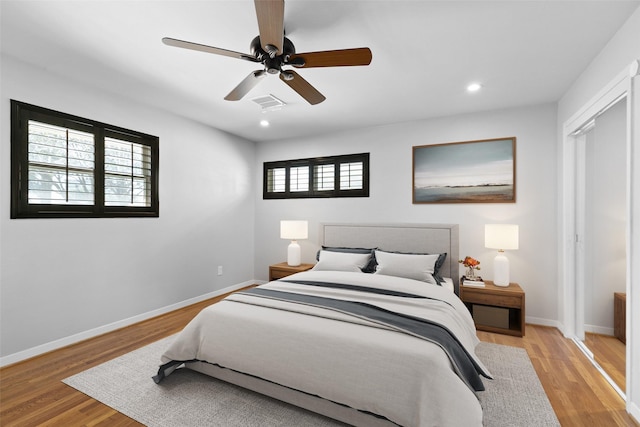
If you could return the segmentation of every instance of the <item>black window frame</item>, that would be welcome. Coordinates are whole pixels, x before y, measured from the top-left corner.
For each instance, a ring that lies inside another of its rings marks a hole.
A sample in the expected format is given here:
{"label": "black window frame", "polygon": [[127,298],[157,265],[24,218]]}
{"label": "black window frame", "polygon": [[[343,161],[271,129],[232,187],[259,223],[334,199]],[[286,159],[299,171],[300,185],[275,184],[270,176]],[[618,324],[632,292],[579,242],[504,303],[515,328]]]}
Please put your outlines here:
{"label": "black window frame", "polygon": [[[11,219],[28,218],[101,218],[124,217],[159,217],[159,137],[84,118],[14,100],[11,101]],[[44,123],[92,133],[95,141],[94,200],[93,205],[51,204],[41,204],[29,203],[28,194],[28,171],[29,167],[28,148],[29,143],[28,128],[29,119]],[[105,152],[104,137],[112,137],[125,141],[148,146],[151,152],[151,206],[105,206],[105,174],[104,170]]]}
{"label": "black window frame", "polygon": [[[266,162],[263,163],[263,199],[284,199],[307,198],[327,198],[350,197],[369,197],[369,153],[355,154],[310,158],[280,161]],[[363,166],[363,174],[362,178],[363,182],[362,189],[340,189],[340,164],[349,163],[362,162]],[[325,165],[328,164],[334,164],[334,190],[315,190],[314,175],[314,168],[318,165]],[[296,167],[300,167],[306,165],[309,169],[309,186],[307,191],[290,191],[290,169]],[[279,168],[285,168],[285,191],[281,192],[268,191],[268,171]]]}

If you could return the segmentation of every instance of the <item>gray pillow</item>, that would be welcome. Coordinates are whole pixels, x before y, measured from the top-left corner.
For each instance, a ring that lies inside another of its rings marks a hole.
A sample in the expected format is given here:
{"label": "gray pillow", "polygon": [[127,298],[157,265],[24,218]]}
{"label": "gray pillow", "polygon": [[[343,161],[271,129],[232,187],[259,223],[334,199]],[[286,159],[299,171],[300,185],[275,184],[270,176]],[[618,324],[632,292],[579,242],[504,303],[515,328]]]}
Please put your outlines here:
{"label": "gray pillow", "polygon": [[408,254],[375,250],[377,265],[375,274],[378,274],[408,278],[425,282],[436,285],[440,285],[434,275],[436,262],[439,258],[440,254],[424,255],[426,254]]}
{"label": "gray pillow", "polygon": [[360,253],[333,251],[321,250],[319,256],[319,260],[313,268],[313,270],[320,271],[347,271],[363,273],[363,269],[368,263],[371,257],[370,253]]}
{"label": "gray pillow", "polygon": [[[370,254],[371,256],[368,263],[362,268],[362,272],[369,273],[374,273],[376,265],[375,262],[374,251],[378,248],[356,248],[338,247],[334,247],[322,246],[322,250],[334,252],[338,252],[360,254]],[[316,260],[319,261],[320,253],[320,249],[316,256]]]}

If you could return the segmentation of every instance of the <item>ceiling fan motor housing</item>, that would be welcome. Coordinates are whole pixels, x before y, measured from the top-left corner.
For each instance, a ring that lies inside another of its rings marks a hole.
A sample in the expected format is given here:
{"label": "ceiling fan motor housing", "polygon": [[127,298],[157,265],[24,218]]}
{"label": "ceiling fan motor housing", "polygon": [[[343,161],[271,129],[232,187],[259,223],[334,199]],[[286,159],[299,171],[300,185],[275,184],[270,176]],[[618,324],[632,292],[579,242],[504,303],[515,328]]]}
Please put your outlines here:
{"label": "ceiling fan motor housing", "polygon": [[250,53],[244,53],[167,37],[161,39],[166,45],[188,49],[230,57],[263,65],[263,69],[253,71],[238,84],[224,99],[231,101],[237,101],[241,99],[267,74],[279,74],[279,78],[303,98],[312,105],[318,104],[326,99],[323,95],[293,69],[282,69],[283,65],[298,68],[360,66],[370,65],[372,57],[370,48],[340,49],[301,53],[297,55],[293,43],[285,36],[284,25],[284,0],[254,0],[258,24],[259,34],[250,42]]}
{"label": "ceiling fan motor housing", "polygon": [[252,41],[250,45],[250,49],[251,53],[255,58],[263,63],[266,71],[270,74],[276,74],[282,71],[281,66],[287,62],[289,56],[295,53],[295,47],[291,41],[287,37],[283,37],[283,43],[282,54],[277,56],[272,56],[261,44],[260,36],[256,36]]}

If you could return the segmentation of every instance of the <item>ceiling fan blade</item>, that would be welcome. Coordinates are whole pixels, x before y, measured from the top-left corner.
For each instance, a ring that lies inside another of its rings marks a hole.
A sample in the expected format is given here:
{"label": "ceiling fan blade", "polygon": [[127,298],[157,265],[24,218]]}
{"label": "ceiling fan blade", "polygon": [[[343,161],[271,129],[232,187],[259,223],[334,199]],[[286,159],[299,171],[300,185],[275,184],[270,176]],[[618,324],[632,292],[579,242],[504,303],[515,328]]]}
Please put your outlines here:
{"label": "ceiling fan blade", "polygon": [[209,53],[231,57],[246,60],[253,62],[261,62],[251,55],[233,51],[186,41],[166,37],[162,39],[164,44],[171,46],[194,50]]}
{"label": "ceiling fan blade", "polygon": [[254,0],[259,30],[260,38],[263,49],[273,57],[282,54],[284,34],[284,0]]}
{"label": "ceiling fan blade", "polygon": [[235,101],[239,100],[245,96],[251,89],[257,85],[257,84],[267,73],[263,70],[257,70],[251,73],[236,86],[224,99],[231,101]]}
{"label": "ceiling fan blade", "polygon": [[[292,70],[287,70],[280,73],[280,79],[284,82],[311,104],[314,105],[323,102],[326,98],[310,84],[294,71]],[[287,75],[292,76],[292,78],[284,77]]]}
{"label": "ceiling fan blade", "polygon": [[[292,65],[300,68],[321,67],[352,66],[359,66],[370,65],[372,58],[372,54],[370,48],[355,48],[351,49],[347,49],[313,52],[292,54],[288,61]],[[304,65],[298,65],[294,62],[299,62],[300,58],[304,61]]]}

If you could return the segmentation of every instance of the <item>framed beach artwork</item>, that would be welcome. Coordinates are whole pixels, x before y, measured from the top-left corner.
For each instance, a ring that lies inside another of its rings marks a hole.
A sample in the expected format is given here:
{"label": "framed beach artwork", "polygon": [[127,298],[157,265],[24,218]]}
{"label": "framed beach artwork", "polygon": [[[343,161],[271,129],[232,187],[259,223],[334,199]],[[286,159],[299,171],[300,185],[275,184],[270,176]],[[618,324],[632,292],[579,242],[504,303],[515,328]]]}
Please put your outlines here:
{"label": "framed beach artwork", "polygon": [[413,203],[514,203],[516,195],[515,162],[516,137],[419,146],[413,146]]}

